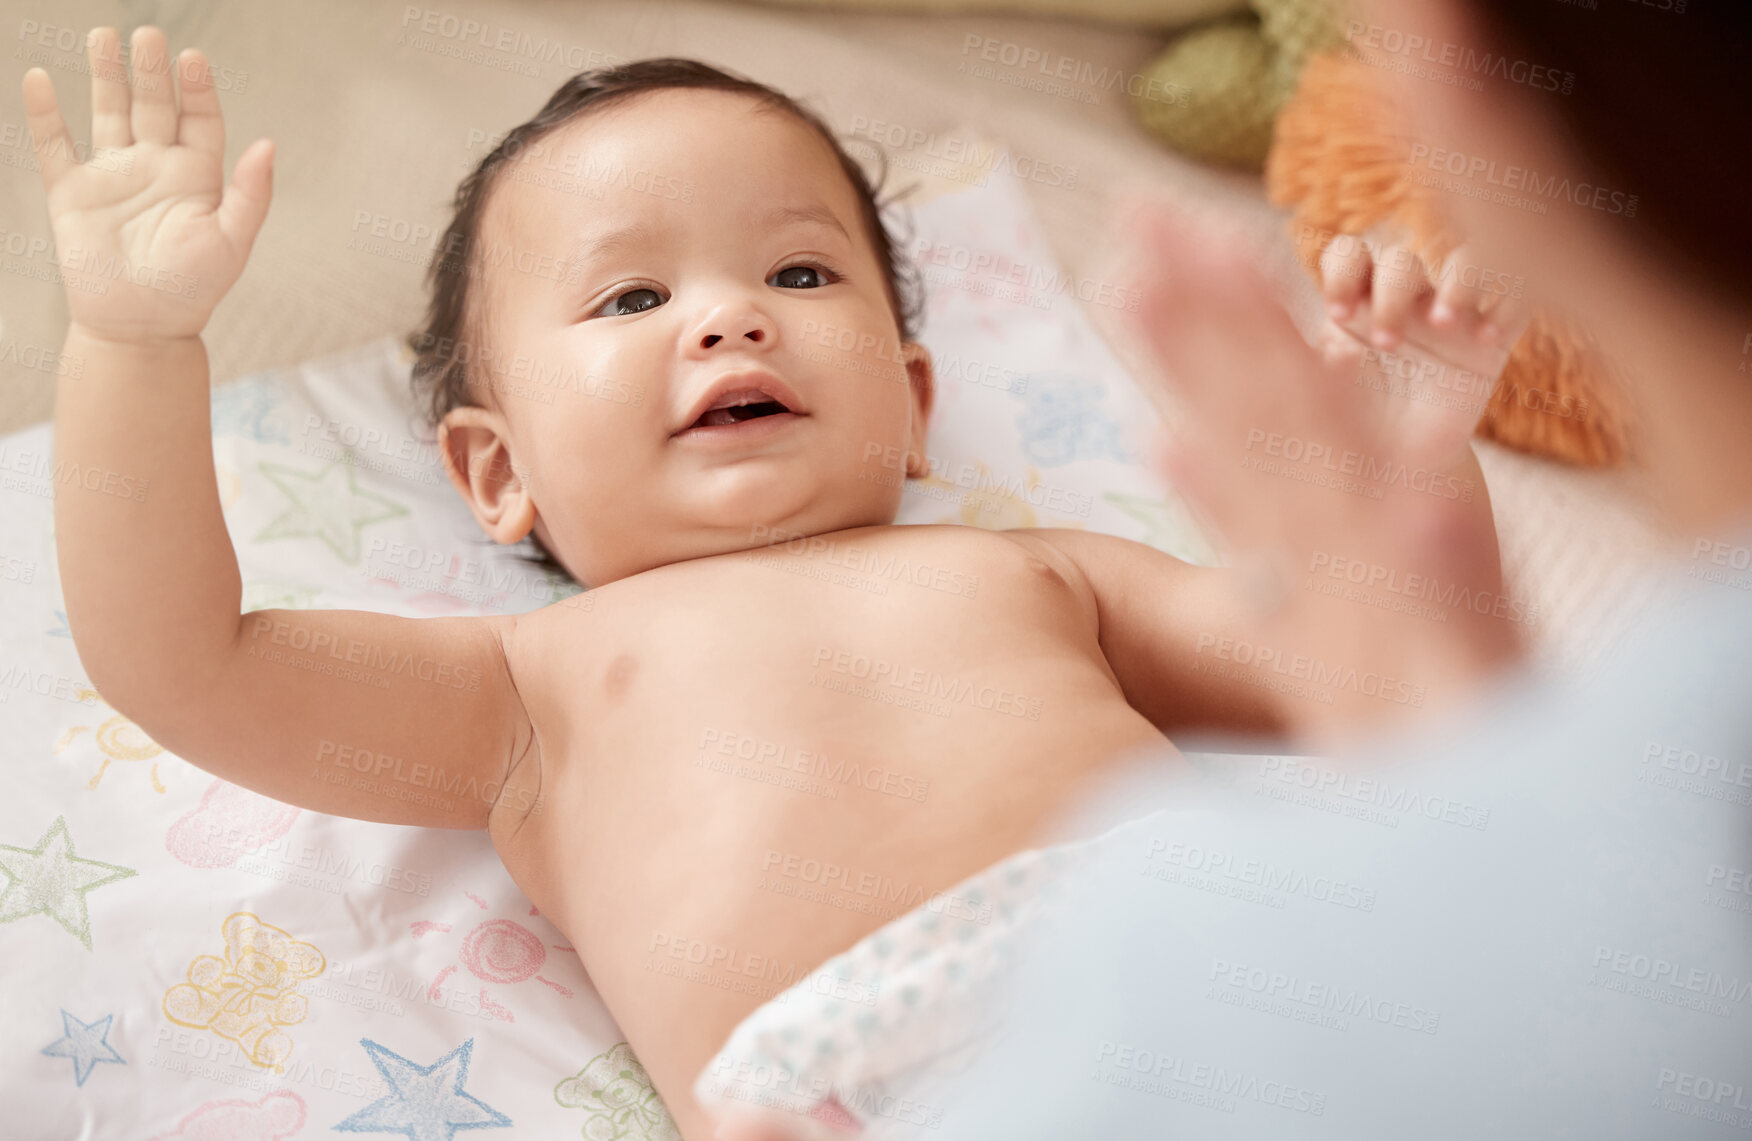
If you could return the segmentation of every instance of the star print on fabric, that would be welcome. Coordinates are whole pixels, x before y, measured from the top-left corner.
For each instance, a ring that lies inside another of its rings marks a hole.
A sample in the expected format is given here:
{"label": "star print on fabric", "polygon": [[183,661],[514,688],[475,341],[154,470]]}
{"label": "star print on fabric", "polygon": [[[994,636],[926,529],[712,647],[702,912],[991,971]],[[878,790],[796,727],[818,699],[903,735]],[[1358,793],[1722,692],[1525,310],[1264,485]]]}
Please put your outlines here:
{"label": "star print on fabric", "polygon": [[1106,392],[1101,385],[1085,377],[1067,374],[1030,374],[1028,389],[1017,394],[1026,410],[1016,418],[1024,453],[1030,461],[1045,468],[1080,460],[1108,458],[1129,463],[1133,458],[1121,437],[1120,427],[1101,406]]}
{"label": "star print on fabric", "polygon": [[238,380],[220,385],[213,390],[210,415],[212,434],[216,436],[228,433],[242,435],[258,441],[285,444],[292,442],[280,412],[284,405],[281,385],[276,377]]}
{"label": "star print on fabric", "polygon": [[389,1094],[333,1126],[335,1130],[353,1132],[402,1133],[412,1141],[451,1141],[457,1129],[475,1129],[512,1126],[512,1120],[464,1091],[474,1038],[470,1039],[430,1066],[422,1067],[367,1038],[360,1041],[391,1089]]}
{"label": "star print on fabric", "polygon": [[255,542],[286,538],[312,537],[321,539],[344,563],[358,563],[360,556],[360,530],[368,524],[410,513],[407,508],[387,498],[359,488],[354,467],[342,460],[335,460],[319,472],[305,472],[280,464],[261,462],[258,467],[294,504],[254,537]]}
{"label": "star print on fabric", "polygon": [[56,819],[34,849],[0,844],[0,868],[10,880],[0,896],[0,923],[7,923],[39,913],[47,914],[82,942],[89,951],[93,948],[85,894],[94,888],[138,874],[132,869],[76,856],[64,816]]}
{"label": "star print on fabric", "polygon": [[107,1042],[107,1034],[113,1018],[113,1014],[91,1023],[85,1023],[62,1008],[64,1037],[42,1048],[41,1053],[53,1057],[65,1057],[73,1061],[77,1086],[82,1087],[97,1062],[127,1063]]}

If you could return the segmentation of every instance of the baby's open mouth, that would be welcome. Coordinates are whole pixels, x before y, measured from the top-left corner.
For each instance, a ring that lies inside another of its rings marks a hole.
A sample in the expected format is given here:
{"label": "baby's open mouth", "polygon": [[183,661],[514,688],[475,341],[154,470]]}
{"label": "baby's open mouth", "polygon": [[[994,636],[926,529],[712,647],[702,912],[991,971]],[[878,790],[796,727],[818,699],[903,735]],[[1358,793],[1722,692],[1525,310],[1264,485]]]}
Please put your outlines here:
{"label": "baby's open mouth", "polygon": [[782,400],[760,389],[748,388],[727,392],[721,396],[690,425],[688,429],[721,427],[770,416],[792,414],[794,410]]}
{"label": "baby's open mouth", "polygon": [[691,406],[681,411],[672,424],[685,425],[674,429],[671,438],[734,446],[760,442],[811,415],[799,396],[783,379],[763,368],[747,367],[723,373],[695,397]]}
{"label": "baby's open mouth", "polygon": [[735,399],[738,403],[723,403],[703,413],[690,427],[710,427],[721,426],[772,415],[788,413],[792,411],[786,405],[761,393],[746,393],[724,398],[728,400]]}

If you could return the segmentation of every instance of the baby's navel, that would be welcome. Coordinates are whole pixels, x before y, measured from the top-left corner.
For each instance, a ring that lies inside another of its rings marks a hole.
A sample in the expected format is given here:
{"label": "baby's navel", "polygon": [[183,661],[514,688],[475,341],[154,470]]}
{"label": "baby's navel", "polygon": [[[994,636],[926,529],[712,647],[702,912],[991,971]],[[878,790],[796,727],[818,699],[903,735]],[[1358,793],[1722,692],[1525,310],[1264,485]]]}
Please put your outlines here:
{"label": "baby's navel", "polygon": [[605,696],[609,701],[617,701],[623,697],[630,686],[639,668],[638,658],[630,653],[622,653],[615,656],[605,670],[603,687]]}

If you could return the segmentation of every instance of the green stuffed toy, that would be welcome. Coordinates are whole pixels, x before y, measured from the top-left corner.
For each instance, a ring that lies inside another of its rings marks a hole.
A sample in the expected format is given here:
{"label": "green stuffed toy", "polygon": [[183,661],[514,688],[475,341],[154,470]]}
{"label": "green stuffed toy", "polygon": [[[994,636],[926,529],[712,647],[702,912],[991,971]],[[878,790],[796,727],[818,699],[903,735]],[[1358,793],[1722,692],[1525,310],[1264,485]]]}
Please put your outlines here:
{"label": "green stuffed toy", "polygon": [[1170,148],[1202,161],[1253,170],[1261,170],[1270,147],[1276,113],[1294,90],[1304,61],[1314,52],[1342,45],[1344,36],[1336,0],[1250,0],[1253,12],[1198,25],[1178,37],[1143,70],[1146,91],[1167,92],[1169,96],[1132,96],[1133,111],[1141,124]]}
{"label": "green stuffed toy", "polygon": [[1157,30],[1186,29],[1143,72],[1131,101],[1138,121],[1168,147],[1203,161],[1260,171],[1271,144],[1274,118],[1295,87],[1303,62],[1311,53],[1343,43],[1338,0],[758,0],[783,7],[947,13],[1001,12],[1050,17],[1075,17],[1093,22]]}

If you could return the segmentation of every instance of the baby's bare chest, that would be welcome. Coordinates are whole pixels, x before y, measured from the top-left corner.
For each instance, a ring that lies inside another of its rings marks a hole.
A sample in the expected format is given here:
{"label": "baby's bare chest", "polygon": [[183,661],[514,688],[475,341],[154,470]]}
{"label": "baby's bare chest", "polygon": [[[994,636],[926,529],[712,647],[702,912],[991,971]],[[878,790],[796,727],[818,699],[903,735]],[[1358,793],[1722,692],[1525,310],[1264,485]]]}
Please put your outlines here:
{"label": "baby's bare chest", "polygon": [[1106,669],[1099,655],[1093,607],[1071,564],[1013,539],[963,528],[891,528],[846,533],[665,567],[588,593],[538,615],[539,633],[518,638],[531,662],[517,672],[532,713],[553,730],[578,732],[625,718],[697,721],[708,710],[800,709],[827,694],[851,695],[946,721],[965,708],[1038,721],[1048,695],[1017,688],[1026,678],[1076,667]]}
{"label": "baby's bare chest", "polygon": [[911,543],[872,541],[764,551],[681,564],[602,588],[587,607],[542,611],[533,639],[519,628],[513,669],[540,742],[540,771],[518,776],[548,807],[526,825],[528,841],[556,847],[541,858],[612,890],[616,879],[670,866],[653,844],[753,865],[768,836],[837,851],[880,846],[902,834],[931,844],[969,835],[969,812],[1013,823],[1030,818],[1052,790],[1104,753],[1155,733],[1125,701],[1099,648],[1094,613],[1073,566],[1011,540],[977,533],[926,536]]}
{"label": "baby's bare chest", "polygon": [[815,541],[678,564],[600,588],[539,613],[515,633],[512,668],[539,741],[540,767],[517,778],[567,808],[568,825],[600,826],[609,836],[648,807],[650,828],[702,828],[731,817],[774,821],[788,813],[827,818],[844,812],[876,827],[908,797],[946,797],[984,782],[983,767],[989,758],[1051,754],[1086,729],[1095,710],[1136,722],[1100,650],[1092,604],[1074,566],[1051,551],[986,532],[944,527],[868,529]]}

